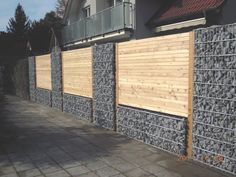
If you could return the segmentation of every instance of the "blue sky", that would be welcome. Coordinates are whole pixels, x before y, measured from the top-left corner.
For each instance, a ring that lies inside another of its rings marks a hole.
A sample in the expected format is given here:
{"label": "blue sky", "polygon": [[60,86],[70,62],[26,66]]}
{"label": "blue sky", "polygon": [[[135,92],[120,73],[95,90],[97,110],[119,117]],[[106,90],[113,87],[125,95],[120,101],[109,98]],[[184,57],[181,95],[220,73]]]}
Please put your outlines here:
{"label": "blue sky", "polygon": [[6,27],[10,18],[14,16],[14,14],[17,4],[20,3],[23,7],[27,16],[33,21],[33,20],[37,20],[44,16],[46,13],[50,11],[55,9],[56,1],[57,0],[1,0],[0,11],[0,31],[5,31],[6,29]]}

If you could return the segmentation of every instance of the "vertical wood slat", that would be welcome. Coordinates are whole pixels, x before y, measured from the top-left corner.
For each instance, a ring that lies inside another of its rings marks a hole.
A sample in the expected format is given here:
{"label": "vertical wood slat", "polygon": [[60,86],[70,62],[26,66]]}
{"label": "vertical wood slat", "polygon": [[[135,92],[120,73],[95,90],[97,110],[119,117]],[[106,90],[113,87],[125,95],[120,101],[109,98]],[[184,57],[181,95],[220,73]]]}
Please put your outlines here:
{"label": "vertical wood slat", "polygon": [[193,81],[194,73],[193,75],[194,69],[194,32],[191,32],[189,38],[189,90],[188,107],[188,123],[187,140],[187,154],[188,158],[191,158],[192,156],[192,147],[193,125],[193,90],[194,86]]}
{"label": "vertical wood slat", "polygon": [[62,59],[63,56],[61,51],[61,65],[62,69],[61,67],[62,75],[61,74],[62,78],[62,91],[64,94],[64,68],[63,57]]}
{"label": "vertical wood slat", "polygon": [[91,73],[92,71],[91,80],[92,82],[91,87],[92,95],[91,93],[92,97],[92,101],[93,100],[91,104],[92,104],[92,109],[91,122],[92,122],[96,121],[94,119],[94,114],[93,114],[95,110],[94,105],[95,104],[93,104],[95,100],[94,99],[94,92],[93,91],[94,87],[93,89],[94,79],[94,70],[93,66],[94,58],[93,53],[94,55],[94,47],[91,47],[91,71],[92,69]]}
{"label": "vertical wood slat", "polygon": [[[119,65],[118,52],[119,50],[118,45],[119,47],[118,43],[116,43],[115,48],[115,60],[116,64],[115,66],[116,72],[115,77],[116,75],[116,91],[115,89],[116,95],[116,108],[118,107],[119,101]],[[118,120],[116,117],[116,121],[115,124],[118,125]],[[115,130],[117,127],[118,126],[115,126]],[[116,114],[117,116],[117,113]]]}

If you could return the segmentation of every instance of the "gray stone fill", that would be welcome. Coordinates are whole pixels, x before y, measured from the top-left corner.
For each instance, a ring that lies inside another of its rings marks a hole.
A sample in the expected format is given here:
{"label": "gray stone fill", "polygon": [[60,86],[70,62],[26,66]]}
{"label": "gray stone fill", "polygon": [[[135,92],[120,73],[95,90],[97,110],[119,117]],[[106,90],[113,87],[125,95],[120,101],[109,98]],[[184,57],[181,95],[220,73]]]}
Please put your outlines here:
{"label": "gray stone fill", "polygon": [[38,88],[36,90],[36,102],[43,105],[51,107],[52,105],[52,92],[49,90]]}
{"label": "gray stone fill", "polygon": [[51,57],[51,64],[52,80],[52,90],[56,92],[62,92],[62,67],[61,50],[59,48],[55,48],[52,50]]}
{"label": "gray stone fill", "polygon": [[[194,73],[194,89],[193,136],[193,157],[197,160],[214,167],[230,173],[236,174],[236,151],[235,153],[236,145],[236,24],[231,24],[233,25],[219,26],[195,30],[195,50]],[[214,157],[222,156],[221,160]]]}
{"label": "gray stone fill", "polygon": [[[226,156],[225,156],[205,150],[206,148],[203,149],[196,147],[193,148],[193,153],[194,159],[205,164],[216,168],[223,171],[229,172],[235,174],[236,174],[236,168],[235,170],[236,163],[235,159],[232,159]],[[206,143],[209,144],[209,142]]]}
{"label": "gray stone fill", "polygon": [[63,96],[63,111],[67,113],[71,114],[83,120],[90,121],[92,120],[92,100],[93,99],[80,96],[64,93]]}
{"label": "gray stone fill", "polygon": [[117,111],[118,132],[119,132],[127,136],[135,139],[140,140],[148,144],[150,144],[162,149],[176,154],[185,155],[186,153],[186,136],[187,122],[186,118],[171,115],[167,115],[162,113],[154,112],[146,110],[142,110],[137,108],[133,108],[125,106],[119,105]]}
{"label": "gray stone fill", "polygon": [[29,86],[30,96],[30,100],[35,102],[36,100],[36,76],[35,61],[35,57],[29,57],[28,59],[29,75]]}
{"label": "gray stone fill", "polygon": [[62,110],[63,108],[63,99],[62,76],[62,63],[61,52],[60,48],[56,47],[54,47],[51,54],[51,68],[52,86],[52,107],[58,109],[58,110]]}
{"label": "gray stone fill", "polygon": [[62,111],[63,109],[63,96],[62,92],[56,92],[52,91],[52,108],[54,108]]}
{"label": "gray stone fill", "polygon": [[93,116],[94,122],[101,127],[103,127],[109,129],[115,129],[116,116],[115,112],[116,110],[116,106],[115,99],[116,101],[115,90],[115,49],[114,44],[103,44],[105,45],[101,45],[95,46],[93,48],[93,111],[94,109]]}

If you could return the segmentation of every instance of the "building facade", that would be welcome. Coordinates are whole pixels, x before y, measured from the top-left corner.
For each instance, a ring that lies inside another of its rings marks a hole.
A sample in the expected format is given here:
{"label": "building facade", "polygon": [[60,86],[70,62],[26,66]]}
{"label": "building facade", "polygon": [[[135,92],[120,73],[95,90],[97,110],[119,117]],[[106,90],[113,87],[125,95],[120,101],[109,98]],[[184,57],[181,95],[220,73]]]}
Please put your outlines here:
{"label": "building facade", "polygon": [[140,0],[69,0],[64,17],[64,22],[65,26],[62,31],[62,46],[68,48],[78,46],[88,46],[101,43],[124,41],[134,39],[141,39],[156,36],[190,31],[202,27],[206,27],[214,25],[222,25],[236,22],[236,15],[234,12],[236,5],[236,0],[155,0],[146,1]]}

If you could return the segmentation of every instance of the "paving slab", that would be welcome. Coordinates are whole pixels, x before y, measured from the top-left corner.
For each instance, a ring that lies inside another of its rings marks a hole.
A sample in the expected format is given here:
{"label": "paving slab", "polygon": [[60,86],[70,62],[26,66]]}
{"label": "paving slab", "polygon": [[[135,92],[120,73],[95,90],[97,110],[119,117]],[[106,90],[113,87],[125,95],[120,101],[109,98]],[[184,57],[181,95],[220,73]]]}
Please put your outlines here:
{"label": "paving slab", "polygon": [[18,173],[20,177],[36,177],[42,174],[41,173],[38,169],[32,169],[30,170],[22,171]]}
{"label": "paving slab", "polygon": [[111,167],[104,167],[104,168],[97,170],[96,169],[96,174],[101,177],[109,177],[114,176],[119,174],[120,172]]}
{"label": "paving slab", "polygon": [[46,177],[70,177],[71,175],[66,172],[67,171],[62,170],[60,171],[59,171],[49,174],[46,175]]}
{"label": "paving slab", "polygon": [[67,169],[67,172],[73,176],[76,176],[84,174],[90,172],[90,170],[84,166],[77,166],[79,167],[75,167]]}
{"label": "paving slab", "polygon": [[135,169],[129,171],[125,173],[126,176],[133,177],[146,177],[150,175],[151,174],[139,168],[135,168]]}
{"label": "paving slab", "polygon": [[93,161],[92,161],[86,164],[86,167],[89,168],[89,169],[95,171],[93,170],[97,170],[105,167],[108,165],[106,163],[100,160],[95,160]]}
{"label": "paving slab", "polygon": [[8,95],[0,96],[0,177],[35,177],[46,176],[67,177],[67,176],[84,177],[164,177],[232,177],[232,175],[220,171],[189,160],[180,162],[178,157],[160,150],[156,148],[120,135],[115,132],[99,128],[94,125],[77,119],[69,115],[45,106],[22,100],[16,97]]}
{"label": "paving slab", "polygon": [[92,172],[91,172],[77,176],[80,177],[99,177],[99,176]]}

